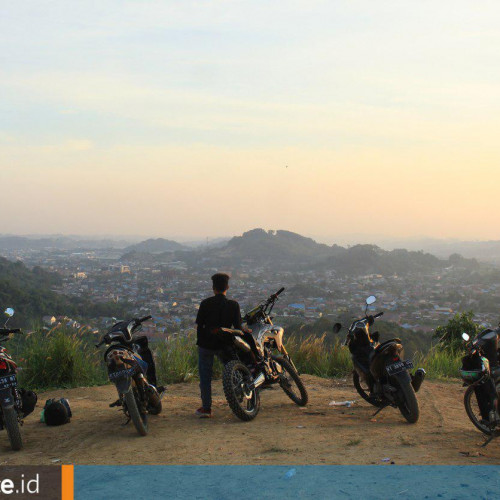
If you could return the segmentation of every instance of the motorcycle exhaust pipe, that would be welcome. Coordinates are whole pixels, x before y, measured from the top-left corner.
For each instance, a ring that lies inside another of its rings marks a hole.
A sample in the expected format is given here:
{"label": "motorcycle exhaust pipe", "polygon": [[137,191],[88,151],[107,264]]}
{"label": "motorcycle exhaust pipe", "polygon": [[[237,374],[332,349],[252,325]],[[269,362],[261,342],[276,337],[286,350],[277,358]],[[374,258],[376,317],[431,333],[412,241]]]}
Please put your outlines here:
{"label": "motorcycle exhaust pipe", "polygon": [[265,381],[265,377],[263,373],[260,373],[254,380],[252,384],[252,390],[256,389],[257,388],[262,385]]}
{"label": "motorcycle exhaust pipe", "polygon": [[411,383],[414,390],[416,393],[420,389],[421,385],[425,378],[426,374],[425,370],[422,368],[418,368],[415,373],[411,378],[412,378]]}

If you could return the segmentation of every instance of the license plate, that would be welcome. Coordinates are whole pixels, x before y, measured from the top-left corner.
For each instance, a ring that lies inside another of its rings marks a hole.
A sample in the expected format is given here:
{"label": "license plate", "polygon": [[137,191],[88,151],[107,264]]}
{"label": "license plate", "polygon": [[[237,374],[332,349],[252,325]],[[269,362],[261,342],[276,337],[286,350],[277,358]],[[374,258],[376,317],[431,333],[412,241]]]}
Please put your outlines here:
{"label": "license plate", "polygon": [[386,366],[387,373],[391,376],[397,374],[406,370],[410,370],[413,369],[413,365],[412,361],[408,360],[404,360],[406,361],[400,361],[390,365]]}
{"label": "license plate", "polygon": [[126,378],[131,377],[135,374],[135,367],[131,367],[131,368],[121,370],[109,373],[109,377],[110,381],[113,381]]}
{"label": "license plate", "polygon": [[10,388],[18,386],[17,385],[17,380],[16,375],[10,375],[8,376],[0,377],[0,389],[6,389]]}

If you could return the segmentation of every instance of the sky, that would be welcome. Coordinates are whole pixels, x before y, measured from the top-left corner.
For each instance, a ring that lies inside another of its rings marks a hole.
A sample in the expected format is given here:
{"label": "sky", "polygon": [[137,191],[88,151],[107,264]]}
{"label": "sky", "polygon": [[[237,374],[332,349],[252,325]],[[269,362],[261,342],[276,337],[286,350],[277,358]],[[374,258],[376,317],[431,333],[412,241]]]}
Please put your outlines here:
{"label": "sky", "polygon": [[285,2],[257,1],[122,1],[0,0],[0,233],[31,234],[45,233],[138,235],[184,239],[234,235],[255,227],[285,229],[329,241],[352,234],[405,238],[422,237],[472,239],[500,239],[498,192],[500,181],[500,30],[500,3],[493,1],[292,0]]}

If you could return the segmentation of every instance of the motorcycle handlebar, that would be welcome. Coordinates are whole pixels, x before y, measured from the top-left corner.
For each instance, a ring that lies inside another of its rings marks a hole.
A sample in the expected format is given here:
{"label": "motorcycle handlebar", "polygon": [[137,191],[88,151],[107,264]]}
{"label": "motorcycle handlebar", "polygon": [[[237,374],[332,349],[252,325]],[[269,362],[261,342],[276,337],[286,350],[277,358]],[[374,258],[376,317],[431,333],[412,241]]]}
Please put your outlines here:
{"label": "motorcycle handlebar", "polygon": [[384,315],[384,312],[380,312],[376,314],[372,317],[375,319]]}
{"label": "motorcycle handlebar", "polygon": [[141,323],[146,321],[152,318],[152,317],[153,316],[149,315],[144,317],[136,320],[139,321],[137,322]]}
{"label": "motorcycle handlebar", "polygon": [[2,328],[0,328],[0,334],[3,335],[8,335],[12,333],[22,333],[22,330],[18,328],[14,329]]}

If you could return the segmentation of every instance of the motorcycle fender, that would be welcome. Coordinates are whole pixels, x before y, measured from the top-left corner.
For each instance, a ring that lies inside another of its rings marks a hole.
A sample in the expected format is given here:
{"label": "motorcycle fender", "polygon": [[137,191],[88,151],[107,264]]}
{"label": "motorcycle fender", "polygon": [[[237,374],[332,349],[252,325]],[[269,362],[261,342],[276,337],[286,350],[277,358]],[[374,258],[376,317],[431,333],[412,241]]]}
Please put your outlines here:
{"label": "motorcycle fender", "polygon": [[396,380],[401,384],[411,384],[411,377],[408,371],[406,370],[391,376],[391,379]]}
{"label": "motorcycle fender", "polygon": [[11,408],[15,405],[15,401],[11,389],[1,389],[0,392],[0,406],[3,408],[8,409],[6,408]]}
{"label": "motorcycle fender", "polygon": [[131,378],[127,377],[127,378],[120,379],[115,381],[115,385],[119,394],[125,394],[129,390],[131,383]]}

